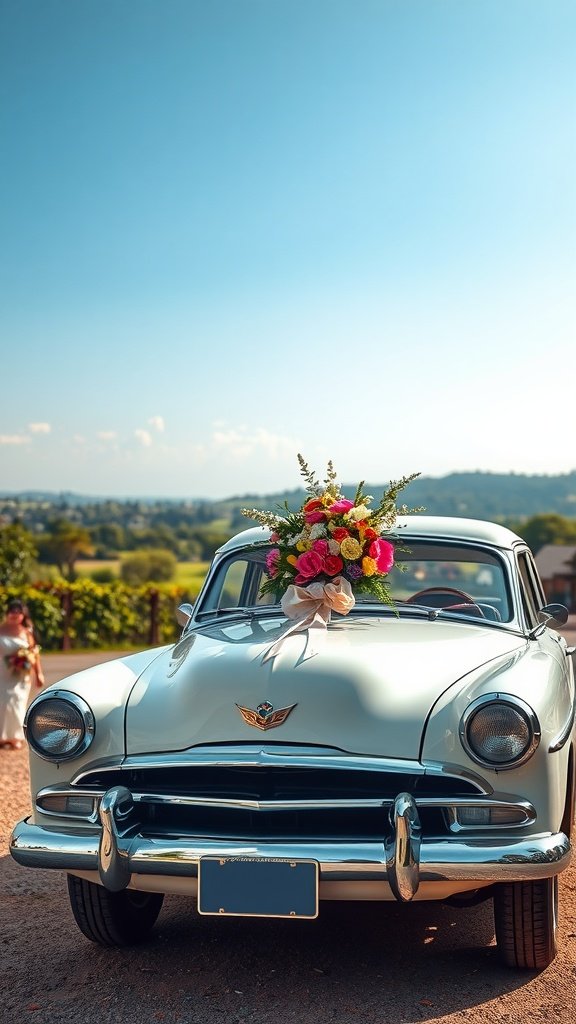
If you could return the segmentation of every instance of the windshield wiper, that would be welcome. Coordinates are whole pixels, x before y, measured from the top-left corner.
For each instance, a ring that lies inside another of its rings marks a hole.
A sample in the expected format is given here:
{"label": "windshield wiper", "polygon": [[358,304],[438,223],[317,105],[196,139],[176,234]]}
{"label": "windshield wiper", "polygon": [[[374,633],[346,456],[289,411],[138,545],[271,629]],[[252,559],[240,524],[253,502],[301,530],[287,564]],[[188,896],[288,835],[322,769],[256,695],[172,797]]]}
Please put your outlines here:
{"label": "windshield wiper", "polygon": [[434,608],[426,605],[422,605],[415,603],[403,603],[396,606],[398,612],[406,612],[410,613],[414,611],[419,612],[424,612],[427,618],[431,621],[436,620],[441,612],[447,610],[441,607]]}
{"label": "windshield wiper", "polygon": [[284,615],[280,606],[273,606],[252,607],[218,608],[202,611],[195,616],[196,621],[207,618],[232,617],[242,617],[253,618],[264,617],[272,615]]}

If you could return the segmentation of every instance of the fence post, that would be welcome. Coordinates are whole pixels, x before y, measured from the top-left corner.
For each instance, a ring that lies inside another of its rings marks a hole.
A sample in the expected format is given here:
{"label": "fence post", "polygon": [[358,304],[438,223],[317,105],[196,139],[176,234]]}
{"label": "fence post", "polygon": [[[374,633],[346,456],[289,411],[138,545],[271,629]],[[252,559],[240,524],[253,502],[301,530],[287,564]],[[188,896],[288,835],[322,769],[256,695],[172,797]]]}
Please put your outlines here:
{"label": "fence post", "polygon": [[159,639],[159,592],[153,588],[149,594],[150,611],[149,628],[149,642],[150,646],[158,645]]}
{"label": "fence post", "polygon": [[61,649],[65,651],[69,650],[71,646],[70,631],[72,618],[73,606],[72,592],[68,591],[64,591],[61,595],[60,604],[61,602],[61,612],[63,619],[63,632],[61,644]]}

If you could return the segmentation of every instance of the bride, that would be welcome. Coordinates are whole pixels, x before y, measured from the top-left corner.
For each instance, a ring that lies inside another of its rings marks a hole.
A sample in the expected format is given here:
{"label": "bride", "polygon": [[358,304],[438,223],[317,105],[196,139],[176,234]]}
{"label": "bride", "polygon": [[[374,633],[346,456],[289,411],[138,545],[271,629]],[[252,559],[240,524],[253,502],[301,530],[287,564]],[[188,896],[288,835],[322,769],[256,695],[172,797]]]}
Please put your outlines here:
{"label": "bride", "polygon": [[13,599],[8,602],[4,619],[0,626],[0,746],[10,749],[19,749],[23,746],[24,734],[22,726],[26,710],[30,688],[34,679],[39,688],[45,683],[31,621],[26,607],[21,601]]}

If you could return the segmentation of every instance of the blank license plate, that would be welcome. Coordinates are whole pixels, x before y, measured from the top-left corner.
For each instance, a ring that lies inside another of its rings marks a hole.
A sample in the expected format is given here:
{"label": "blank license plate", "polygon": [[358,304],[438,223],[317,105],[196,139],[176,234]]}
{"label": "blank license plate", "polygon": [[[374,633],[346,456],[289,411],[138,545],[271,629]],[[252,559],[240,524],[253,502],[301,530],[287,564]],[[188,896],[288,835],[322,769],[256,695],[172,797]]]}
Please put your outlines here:
{"label": "blank license plate", "polygon": [[318,917],[318,863],[314,861],[299,861],[250,858],[230,858],[204,857],[199,860],[198,885],[198,910],[200,914],[213,915],[302,918],[311,919]]}

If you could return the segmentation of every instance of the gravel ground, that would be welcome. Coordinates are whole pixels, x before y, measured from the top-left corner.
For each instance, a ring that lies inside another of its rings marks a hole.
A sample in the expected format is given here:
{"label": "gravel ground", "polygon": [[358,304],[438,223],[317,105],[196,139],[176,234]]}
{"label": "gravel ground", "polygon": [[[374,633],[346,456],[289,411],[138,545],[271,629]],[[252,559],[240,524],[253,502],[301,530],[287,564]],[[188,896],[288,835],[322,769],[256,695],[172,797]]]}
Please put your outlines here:
{"label": "gravel ground", "polygon": [[[137,949],[114,951],[93,946],[78,931],[69,910],[64,877],[61,873],[20,868],[6,853],[11,826],[29,810],[27,752],[0,751],[0,1024],[33,1018],[40,1024],[97,1020],[103,1023],[148,1024],[156,1021],[213,1024],[287,1024],[310,1020],[343,1024],[396,1024],[426,1021],[530,1024],[550,1018],[562,1024],[574,1021],[576,996],[576,865],[561,877],[560,955],[542,974],[511,971],[500,967],[495,954],[490,903],[465,910],[437,904],[395,905],[323,904],[317,922],[266,921],[198,918],[191,901],[167,897],[153,936]],[[109,655],[51,655],[44,658],[47,677],[52,681]]]}

